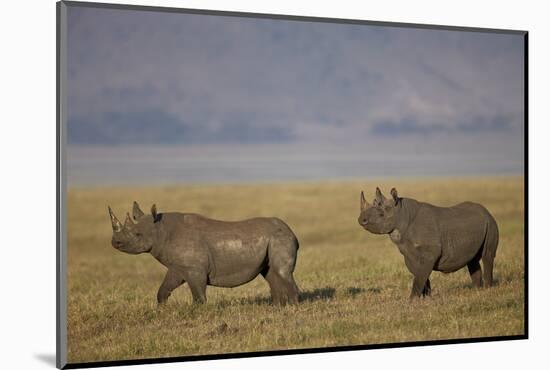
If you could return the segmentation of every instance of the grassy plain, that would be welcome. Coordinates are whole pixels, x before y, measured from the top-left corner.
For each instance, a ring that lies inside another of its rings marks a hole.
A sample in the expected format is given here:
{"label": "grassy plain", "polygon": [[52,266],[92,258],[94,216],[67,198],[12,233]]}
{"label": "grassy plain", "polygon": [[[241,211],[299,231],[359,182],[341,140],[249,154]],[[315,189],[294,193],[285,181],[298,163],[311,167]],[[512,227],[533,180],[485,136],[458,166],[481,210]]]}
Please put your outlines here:
{"label": "grassy plain", "polygon": [[[488,178],[407,179],[403,180],[317,182],[241,185],[69,189],[68,198],[68,362],[81,362],[335,346],[524,334],[524,193],[522,176]],[[156,292],[167,270],[149,255],[126,255],[110,247],[111,228],[106,205],[111,205],[121,220],[135,199],[145,209],[155,202],[160,211],[194,212],[216,219],[237,220],[255,216],[276,216],[286,221],[298,236],[300,243],[295,279],[301,291],[300,303],[294,306],[278,307],[270,305],[268,284],[260,277],[243,286],[231,289],[209,287],[207,291],[208,303],[203,306],[193,306],[188,285],[178,288],[161,310],[156,308]],[[376,185],[386,193],[395,185],[401,196],[415,198],[438,205],[452,205],[465,200],[480,202],[495,216],[500,230],[500,241],[495,264],[496,286],[490,289],[472,289],[466,268],[452,274],[431,273],[432,297],[410,304],[408,300],[411,278],[397,249],[387,237],[369,234],[357,225],[360,189],[364,189],[369,199],[373,198]]]}

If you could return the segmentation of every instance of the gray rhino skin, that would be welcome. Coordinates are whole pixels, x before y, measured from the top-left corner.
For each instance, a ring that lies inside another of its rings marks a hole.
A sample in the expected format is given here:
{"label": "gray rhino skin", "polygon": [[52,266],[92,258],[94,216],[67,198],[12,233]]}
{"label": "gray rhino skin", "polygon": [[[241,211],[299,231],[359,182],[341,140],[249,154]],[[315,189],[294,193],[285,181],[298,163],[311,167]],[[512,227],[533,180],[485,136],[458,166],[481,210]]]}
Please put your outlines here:
{"label": "gray rhino skin", "polygon": [[298,302],[298,289],[293,277],[299,245],[297,238],[288,226],[278,218],[256,218],[235,222],[218,221],[195,214],[185,213],[157,213],[155,204],[151,210],[151,215],[145,215],[134,201],[132,218],[127,214],[125,224],[121,225],[109,206],[109,211],[113,229],[112,246],[121,251],[132,254],[149,253],[169,269],[158,291],[157,300],[160,305],[167,300],[172,291],[184,283],[188,283],[195,303],[204,303],[206,299],[206,286],[229,287],[239,286],[252,280],[260,274],[268,281],[274,303],[284,304]]}
{"label": "gray rhino skin", "polygon": [[[482,288],[484,279],[487,286],[491,286],[493,282],[493,265],[499,238],[497,223],[487,209],[478,203],[466,202],[450,207],[439,207],[412,199],[399,197],[395,188],[391,190],[392,199],[386,199],[378,188],[372,205],[368,205],[362,191],[360,200],[361,204],[361,211],[358,221],[363,228],[375,234],[388,234],[404,257],[406,266],[414,276],[411,294],[411,298],[431,295],[429,276],[432,270],[450,273],[467,266],[474,286]],[[484,269],[483,276],[479,260],[482,260]]]}

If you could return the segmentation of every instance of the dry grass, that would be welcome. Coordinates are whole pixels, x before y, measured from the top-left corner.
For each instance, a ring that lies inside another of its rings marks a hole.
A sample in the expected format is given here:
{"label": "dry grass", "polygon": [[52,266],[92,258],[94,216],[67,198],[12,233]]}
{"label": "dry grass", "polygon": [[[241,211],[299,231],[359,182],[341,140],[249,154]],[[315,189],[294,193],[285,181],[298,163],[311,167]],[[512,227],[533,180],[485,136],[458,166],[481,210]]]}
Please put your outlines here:
{"label": "dry grass", "polygon": [[[300,348],[524,334],[523,178],[485,178],[432,179],[371,182],[366,181],[208,186],[176,186],[148,188],[71,189],[68,196],[68,349],[70,362],[80,362]],[[187,285],[177,289],[162,309],[156,309],[156,293],[166,269],[149,255],[130,256],[114,250],[110,245],[111,229],[106,207],[109,203],[121,218],[135,199],[145,208],[155,202],[160,211],[176,210],[199,213],[216,219],[235,220],[256,216],[278,216],[289,224],[301,241],[295,276],[301,291],[301,303],[295,306],[277,307],[270,305],[268,284],[260,277],[241,287],[230,289],[209,287],[207,291],[208,303],[203,306],[193,306]],[[485,290],[472,289],[466,269],[448,275],[435,272],[431,276],[433,297],[409,305],[408,298],[411,278],[397,249],[386,236],[375,236],[364,231],[358,226],[359,190],[364,189],[372,197],[376,184],[388,193],[390,186],[396,186],[402,196],[415,198],[440,205],[450,205],[466,200],[481,202],[493,213],[499,225],[501,237],[495,265],[496,287]]]}

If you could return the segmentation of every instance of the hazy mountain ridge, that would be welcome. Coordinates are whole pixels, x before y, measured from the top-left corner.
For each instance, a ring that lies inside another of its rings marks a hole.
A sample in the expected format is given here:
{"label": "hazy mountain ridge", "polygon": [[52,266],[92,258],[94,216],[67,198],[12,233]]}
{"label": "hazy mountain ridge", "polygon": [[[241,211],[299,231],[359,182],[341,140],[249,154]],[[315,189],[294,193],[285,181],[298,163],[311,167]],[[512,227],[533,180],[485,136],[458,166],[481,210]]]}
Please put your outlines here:
{"label": "hazy mountain ridge", "polygon": [[394,135],[407,137],[445,132],[470,133],[473,140],[480,131],[504,132],[514,136],[523,129],[523,39],[521,35],[419,29],[244,18],[80,8],[70,8],[68,31],[68,110],[69,142],[87,144],[168,143],[262,143],[310,140],[319,142],[337,136],[343,142],[370,137]]}

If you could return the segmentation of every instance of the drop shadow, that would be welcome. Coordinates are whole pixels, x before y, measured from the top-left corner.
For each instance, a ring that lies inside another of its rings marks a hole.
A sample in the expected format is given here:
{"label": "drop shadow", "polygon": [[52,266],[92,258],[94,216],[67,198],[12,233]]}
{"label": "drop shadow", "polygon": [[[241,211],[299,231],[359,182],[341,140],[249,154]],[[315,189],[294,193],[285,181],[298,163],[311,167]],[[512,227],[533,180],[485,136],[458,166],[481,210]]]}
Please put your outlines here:
{"label": "drop shadow", "polygon": [[347,287],[345,291],[346,295],[353,297],[364,292],[365,292],[365,290],[364,288],[354,287]]}
{"label": "drop shadow", "polygon": [[50,366],[55,367],[56,367],[56,355],[51,353],[46,354],[42,353],[43,354],[34,354],[34,357],[44,363]]}
{"label": "drop shadow", "polygon": [[371,293],[378,294],[382,292],[382,288],[374,287],[370,288],[368,288],[367,291]]}
{"label": "drop shadow", "polygon": [[[336,289],[331,287],[327,287],[323,288],[317,288],[313,290],[300,291],[298,298],[298,303],[305,302],[311,302],[321,300],[326,300],[334,297],[335,295]],[[263,295],[259,295],[255,297],[251,297],[227,300],[223,300],[216,303],[219,308],[224,308],[235,304],[244,305],[273,305],[272,297]]]}
{"label": "drop shadow", "polygon": [[327,300],[333,298],[337,289],[330,287],[326,287],[324,288],[317,288],[313,290],[305,291],[300,292],[298,301],[301,302],[307,301],[310,302],[321,300]]}
{"label": "drop shadow", "polygon": [[263,296],[257,296],[253,298],[243,298],[239,300],[241,305],[242,304],[246,304],[263,305],[271,305],[272,303],[272,299],[271,297]]}
{"label": "drop shadow", "polygon": [[366,288],[354,287],[347,287],[345,291],[346,295],[350,296],[354,299],[357,295],[362,294],[368,292],[368,293],[377,294],[381,293],[382,289],[378,287],[373,287],[365,289]]}

